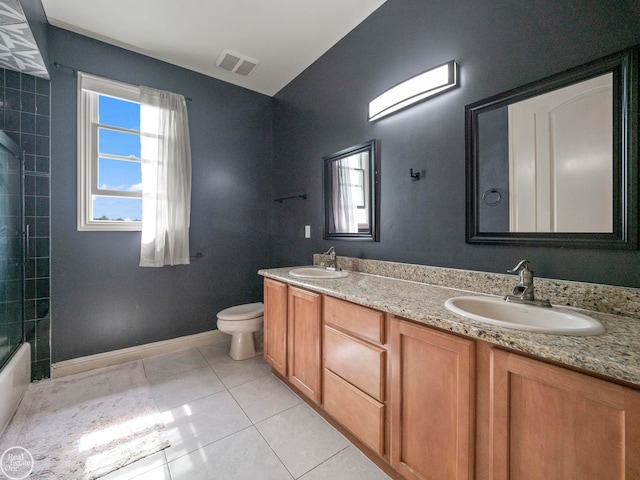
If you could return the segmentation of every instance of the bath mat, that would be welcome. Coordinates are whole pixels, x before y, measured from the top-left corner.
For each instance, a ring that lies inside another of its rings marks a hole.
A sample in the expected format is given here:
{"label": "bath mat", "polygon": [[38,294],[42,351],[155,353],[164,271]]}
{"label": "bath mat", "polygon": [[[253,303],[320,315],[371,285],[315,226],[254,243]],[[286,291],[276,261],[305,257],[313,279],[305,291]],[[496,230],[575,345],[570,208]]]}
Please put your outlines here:
{"label": "bath mat", "polygon": [[150,391],[141,360],[61,378],[42,381],[31,385],[11,422],[0,440],[0,452],[10,452],[13,447],[24,447],[33,458],[33,472],[28,478],[82,480],[96,479],[137,460],[168,447],[169,443],[165,428]]}

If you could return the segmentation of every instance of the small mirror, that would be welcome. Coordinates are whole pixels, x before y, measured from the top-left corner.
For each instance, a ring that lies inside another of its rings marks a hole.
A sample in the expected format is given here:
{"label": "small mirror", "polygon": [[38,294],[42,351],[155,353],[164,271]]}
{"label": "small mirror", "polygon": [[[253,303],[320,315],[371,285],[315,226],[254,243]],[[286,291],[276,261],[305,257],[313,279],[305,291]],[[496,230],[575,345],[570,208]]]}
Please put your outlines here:
{"label": "small mirror", "polygon": [[467,169],[467,242],[626,248],[637,248],[637,177],[638,52],[631,49],[473,104],[466,107]]}
{"label": "small mirror", "polygon": [[360,240],[379,241],[379,157],[377,140],[372,141],[351,147],[323,158],[324,162],[324,239]]}

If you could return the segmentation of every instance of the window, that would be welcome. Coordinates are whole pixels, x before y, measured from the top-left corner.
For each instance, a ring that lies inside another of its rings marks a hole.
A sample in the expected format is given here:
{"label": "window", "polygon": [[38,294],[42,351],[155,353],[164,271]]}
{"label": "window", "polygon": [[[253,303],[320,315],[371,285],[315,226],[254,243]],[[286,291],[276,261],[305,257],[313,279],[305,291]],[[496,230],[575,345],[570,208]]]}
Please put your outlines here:
{"label": "window", "polygon": [[79,98],[78,155],[78,230],[142,230],[142,198],[140,104],[140,87],[93,76],[79,72],[78,77]]}
{"label": "window", "polygon": [[78,72],[78,230],[101,231],[142,230],[140,267],[189,264],[189,236],[191,201],[191,152],[186,99],[180,94],[143,86],[135,86]]}
{"label": "window", "polygon": [[339,183],[343,192],[343,186],[349,190],[350,195],[348,196],[353,215],[359,232],[366,231],[369,229],[368,193],[367,184],[364,179],[368,177],[369,154],[367,151],[347,157],[341,161],[339,167],[341,170],[339,177]]}

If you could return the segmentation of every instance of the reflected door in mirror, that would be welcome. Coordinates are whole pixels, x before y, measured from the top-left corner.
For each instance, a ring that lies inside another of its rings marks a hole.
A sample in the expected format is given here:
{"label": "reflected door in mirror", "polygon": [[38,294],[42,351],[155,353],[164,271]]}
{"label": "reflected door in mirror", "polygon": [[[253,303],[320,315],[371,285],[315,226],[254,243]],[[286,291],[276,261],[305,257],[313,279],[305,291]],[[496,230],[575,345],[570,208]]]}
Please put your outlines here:
{"label": "reflected door in mirror", "polygon": [[613,98],[612,91],[613,74],[604,75],[513,104],[508,106],[509,136],[509,211],[511,232],[596,232],[609,233],[613,231]]}

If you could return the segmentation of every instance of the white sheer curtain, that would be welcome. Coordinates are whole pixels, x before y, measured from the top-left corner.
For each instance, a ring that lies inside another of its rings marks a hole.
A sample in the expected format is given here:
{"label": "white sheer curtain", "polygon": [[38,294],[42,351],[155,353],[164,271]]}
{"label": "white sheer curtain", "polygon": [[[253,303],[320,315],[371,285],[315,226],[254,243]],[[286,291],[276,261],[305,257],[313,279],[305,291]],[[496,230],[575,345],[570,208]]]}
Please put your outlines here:
{"label": "white sheer curtain", "polygon": [[183,96],[173,93],[141,86],[141,138],[143,210],[140,267],[159,267],[167,265],[189,264],[189,236],[191,197],[191,153],[186,104]]}
{"label": "white sheer curtain", "polygon": [[333,207],[334,227],[336,232],[343,233],[358,233],[358,228],[352,196],[351,188],[350,169],[348,163],[348,159],[341,159],[334,162],[332,166],[333,170],[332,174],[333,182]]}

